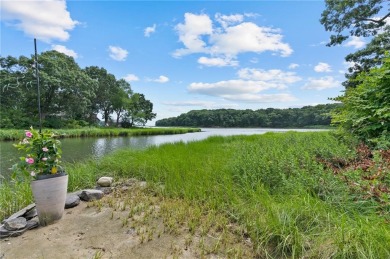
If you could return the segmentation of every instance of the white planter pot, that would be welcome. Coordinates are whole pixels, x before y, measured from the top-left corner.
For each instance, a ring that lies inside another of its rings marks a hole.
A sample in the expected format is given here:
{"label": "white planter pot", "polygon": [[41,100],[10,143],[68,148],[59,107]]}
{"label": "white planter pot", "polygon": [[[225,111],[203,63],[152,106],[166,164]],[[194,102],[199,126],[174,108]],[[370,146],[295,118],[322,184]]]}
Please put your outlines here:
{"label": "white planter pot", "polygon": [[36,180],[31,182],[31,186],[35,202],[40,225],[45,226],[53,223],[61,219],[64,211],[65,204],[67,192],[68,175],[64,175],[58,176],[46,179]]}

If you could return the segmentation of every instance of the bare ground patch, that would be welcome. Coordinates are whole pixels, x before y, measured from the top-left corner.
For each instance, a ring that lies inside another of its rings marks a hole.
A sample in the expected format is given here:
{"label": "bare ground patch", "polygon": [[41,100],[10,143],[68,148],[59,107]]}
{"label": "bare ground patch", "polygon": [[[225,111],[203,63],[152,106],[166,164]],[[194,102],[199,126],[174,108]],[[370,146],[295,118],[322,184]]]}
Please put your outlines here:
{"label": "bare ground patch", "polygon": [[254,258],[253,250],[251,241],[245,237],[244,232],[239,226],[231,222],[228,218],[207,206],[179,199],[167,198],[154,188],[141,186],[133,183],[119,184],[111,194],[106,195],[103,199],[91,202],[83,202],[77,207],[65,210],[63,218],[59,221],[52,225],[31,230],[18,237],[10,238],[1,240],[1,247],[0,258],[7,259],[30,258],[171,258]]}

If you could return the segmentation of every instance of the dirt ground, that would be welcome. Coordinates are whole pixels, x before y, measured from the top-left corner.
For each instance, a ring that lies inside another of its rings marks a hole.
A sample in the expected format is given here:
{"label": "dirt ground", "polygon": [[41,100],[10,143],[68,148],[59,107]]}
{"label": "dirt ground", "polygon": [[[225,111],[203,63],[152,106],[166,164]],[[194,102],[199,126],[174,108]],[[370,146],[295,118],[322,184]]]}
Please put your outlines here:
{"label": "dirt ground", "polygon": [[[51,225],[30,230],[18,237],[5,238],[0,241],[0,259],[49,258],[146,258],[150,259],[159,258],[252,258],[250,241],[241,238],[239,231],[221,216],[208,212],[202,212],[202,208],[197,208],[186,202],[166,199],[147,190],[140,188],[134,188],[122,187],[121,191],[117,191],[105,196],[102,200],[91,202],[81,202],[77,207],[66,209],[61,220]],[[217,219],[219,223],[211,221]]]}

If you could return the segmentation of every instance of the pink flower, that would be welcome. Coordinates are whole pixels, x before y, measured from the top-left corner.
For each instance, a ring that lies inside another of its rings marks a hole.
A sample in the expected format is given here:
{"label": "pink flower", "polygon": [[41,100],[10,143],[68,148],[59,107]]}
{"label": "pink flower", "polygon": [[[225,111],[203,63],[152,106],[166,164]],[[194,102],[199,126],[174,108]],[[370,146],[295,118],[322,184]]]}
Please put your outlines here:
{"label": "pink flower", "polygon": [[26,158],[25,161],[29,164],[33,164],[34,163],[34,159],[32,158]]}
{"label": "pink flower", "polygon": [[42,161],[47,161],[48,158],[44,157],[43,156]]}
{"label": "pink flower", "polygon": [[26,131],[25,133],[26,137],[30,138],[34,135],[29,131]]}
{"label": "pink flower", "polygon": [[36,174],[33,170],[30,174],[30,175],[34,177]]}
{"label": "pink flower", "polygon": [[43,147],[42,150],[44,152],[48,152],[48,148],[47,147]]}

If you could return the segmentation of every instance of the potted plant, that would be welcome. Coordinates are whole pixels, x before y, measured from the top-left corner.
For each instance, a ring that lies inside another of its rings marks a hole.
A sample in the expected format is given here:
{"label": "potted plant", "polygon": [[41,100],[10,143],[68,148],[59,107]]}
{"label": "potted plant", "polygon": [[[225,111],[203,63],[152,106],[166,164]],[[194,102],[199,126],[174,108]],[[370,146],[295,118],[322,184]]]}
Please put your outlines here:
{"label": "potted plant", "polygon": [[25,176],[32,180],[31,185],[39,220],[41,226],[45,226],[53,223],[61,218],[64,210],[67,191],[68,176],[61,166],[61,143],[56,137],[54,133],[48,130],[41,133],[35,130],[31,127],[29,131],[25,131],[25,136],[22,141],[14,145],[17,149],[23,152],[23,155],[18,163],[13,166],[14,176]]}

